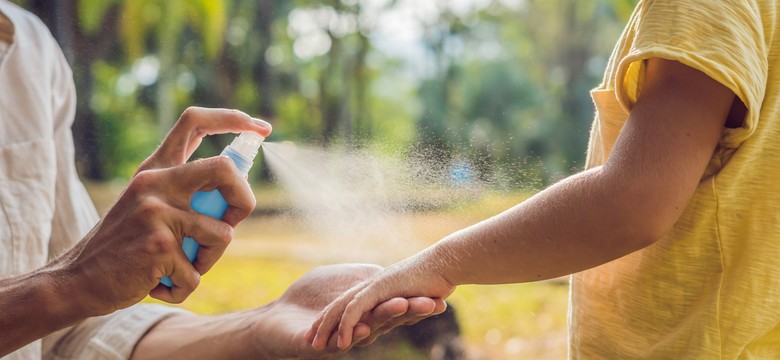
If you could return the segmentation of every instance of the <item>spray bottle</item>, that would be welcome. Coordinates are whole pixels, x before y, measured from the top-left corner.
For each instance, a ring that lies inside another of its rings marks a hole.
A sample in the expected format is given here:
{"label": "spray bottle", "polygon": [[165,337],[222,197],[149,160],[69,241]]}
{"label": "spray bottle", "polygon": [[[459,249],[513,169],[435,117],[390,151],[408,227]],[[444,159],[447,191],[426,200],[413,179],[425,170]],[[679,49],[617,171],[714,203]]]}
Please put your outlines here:
{"label": "spray bottle", "polygon": [[[253,160],[265,138],[253,132],[243,132],[238,136],[222,151],[221,156],[226,156],[233,160],[240,173],[246,176],[253,164]],[[217,189],[210,191],[199,191],[194,194],[190,202],[191,208],[197,212],[217,219],[221,219],[229,206]],[[182,248],[188,259],[192,262],[196,259],[199,246],[195,239],[189,237],[185,237],[182,244]],[[161,283],[169,287],[174,287],[168,276],[161,278]]]}

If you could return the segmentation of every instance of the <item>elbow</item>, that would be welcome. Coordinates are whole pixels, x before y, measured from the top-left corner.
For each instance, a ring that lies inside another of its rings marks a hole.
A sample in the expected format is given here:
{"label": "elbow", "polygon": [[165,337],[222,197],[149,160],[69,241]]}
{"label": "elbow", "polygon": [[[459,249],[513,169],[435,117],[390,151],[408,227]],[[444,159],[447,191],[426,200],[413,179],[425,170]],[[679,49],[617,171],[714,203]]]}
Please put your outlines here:
{"label": "elbow", "polygon": [[618,227],[623,229],[621,236],[628,244],[632,252],[652,245],[665,236],[673,227],[680,215],[679,206],[670,205],[669,201],[653,194],[643,192],[638,194],[627,194],[627,201],[622,201],[617,206],[615,213],[619,214]]}
{"label": "elbow", "polygon": [[654,221],[650,220],[650,221],[645,220],[643,223],[638,226],[635,234],[633,234],[633,245],[637,251],[652,245],[665,236],[672,227],[665,224],[654,224]]}
{"label": "elbow", "polygon": [[621,216],[617,217],[612,227],[613,230],[612,235],[614,249],[621,254],[627,254],[651,246],[659,240],[669,231],[671,227],[656,221],[654,219],[637,215],[638,212],[623,212]]}

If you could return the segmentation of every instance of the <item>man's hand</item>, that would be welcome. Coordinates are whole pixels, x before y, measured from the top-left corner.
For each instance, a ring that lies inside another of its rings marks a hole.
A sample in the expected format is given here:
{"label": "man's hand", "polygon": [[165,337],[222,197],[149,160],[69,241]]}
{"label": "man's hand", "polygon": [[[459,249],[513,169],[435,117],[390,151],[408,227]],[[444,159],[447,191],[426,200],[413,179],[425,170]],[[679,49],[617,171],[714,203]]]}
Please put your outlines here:
{"label": "man's hand", "polygon": [[[315,268],[294,283],[279,299],[265,306],[244,312],[210,317],[204,316],[176,316],[164,320],[150,330],[137,345],[133,354],[133,359],[189,359],[193,357],[231,359],[271,359],[326,358],[346,350],[336,348],[334,340],[324,351],[315,351],[305,337],[305,333],[321,310],[348,289],[380,272],[381,268],[373,265],[343,264]],[[383,334],[400,325],[413,324],[427,317],[441,313],[447,308],[442,299],[418,298],[395,298],[378,306],[361,319],[361,323],[356,330],[356,341],[349,345],[367,345]]]}
{"label": "man's hand", "polygon": [[381,308],[396,299],[403,299],[408,296],[427,296],[421,299],[444,299],[454,291],[454,286],[434,271],[426,268],[426,264],[431,262],[425,256],[430,252],[424,252],[411,258],[396,264],[382,271],[377,271],[371,276],[360,282],[355,282],[355,286],[342,290],[332,303],[320,306],[323,310],[306,332],[305,339],[312,349],[330,351],[334,346],[339,349],[347,349],[355,343],[363,341],[364,323]]}
{"label": "man's hand", "polygon": [[278,300],[259,310],[263,311],[262,320],[256,323],[257,342],[262,345],[261,350],[268,354],[268,358],[310,358],[327,357],[345,351],[355,345],[366,345],[371,343],[379,336],[400,325],[411,325],[427,317],[442,313],[446,308],[446,303],[441,299],[433,299],[425,297],[405,298],[393,298],[377,306],[363,316],[355,328],[353,341],[347,345],[337,348],[334,336],[323,351],[317,351],[312,348],[310,339],[305,336],[315,318],[329,304],[355,285],[362,283],[383,270],[379,266],[352,264],[343,264],[316,268],[294,283]]}
{"label": "man's hand", "polygon": [[[227,157],[217,157],[185,163],[206,135],[229,132],[253,131],[267,137],[271,130],[270,125],[253,119],[237,110],[191,108],[186,110],[158,149],[142,164],[134,177],[104,218],[78,245],[51,264],[65,270],[70,276],[87,316],[105,314],[134,304],[148,295],[169,302],[181,302],[197,287],[201,275],[208,271],[222,254],[232,237],[233,228],[251,212],[255,205],[255,200],[247,183]],[[209,191],[217,188],[230,205],[222,221],[197,213],[190,208],[189,200],[196,191]],[[197,239],[201,246],[197,260],[192,265],[181,250],[182,240],[186,235]],[[175,285],[172,289],[158,283],[163,276],[169,276]]]}

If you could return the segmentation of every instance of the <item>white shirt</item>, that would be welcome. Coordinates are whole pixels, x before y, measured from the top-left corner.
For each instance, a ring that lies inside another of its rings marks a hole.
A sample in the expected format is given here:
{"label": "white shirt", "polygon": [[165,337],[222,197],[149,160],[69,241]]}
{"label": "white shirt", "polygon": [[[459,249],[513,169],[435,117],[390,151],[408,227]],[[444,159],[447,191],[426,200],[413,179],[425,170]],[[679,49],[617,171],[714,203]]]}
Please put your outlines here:
{"label": "white shirt", "polygon": [[[31,14],[4,0],[0,0],[0,10],[14,25],[15,35],[12,45],[0,46],[0,276],[26,273],[41,267],[54,257],[70,248],[98,222],[98,215],[76,172],[74,161],[74,149],[71,127],[75,111],[75,90],[71,71],[58,45],[42,22]],[[62,330],[41,340],[36,341],[9,355],[7,359],[120,359],[129,357],[135,344],[150,327],[166,316],[182,310],[156,305],[137,305],[107,316],[87,319],[74,327]]]}

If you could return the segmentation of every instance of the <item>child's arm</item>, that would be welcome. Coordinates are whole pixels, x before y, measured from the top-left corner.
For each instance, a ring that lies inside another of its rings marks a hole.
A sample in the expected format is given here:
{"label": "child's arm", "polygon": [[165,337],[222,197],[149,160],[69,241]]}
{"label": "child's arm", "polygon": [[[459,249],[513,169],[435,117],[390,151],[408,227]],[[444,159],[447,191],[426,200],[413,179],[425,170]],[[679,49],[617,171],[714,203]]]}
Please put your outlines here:
{"label": "child's arm", "polygon": [[569,177],[499,215],[453,234],[421,253],[393,266],[345,294],[322,313],[309,334],[315,348],[322,348],[338,324],[339,345],[350,343],[353,328],[363,314],[382,301],[397,296],[446,297],[459,284],[491,284],[535,281],[578,272],[611,261],[652,244],[666,233],[675,223],[695,191],[717,144],[735,97],[731,90],[698,71],[675,61],[650,59],[642,92],[606,164]]}

